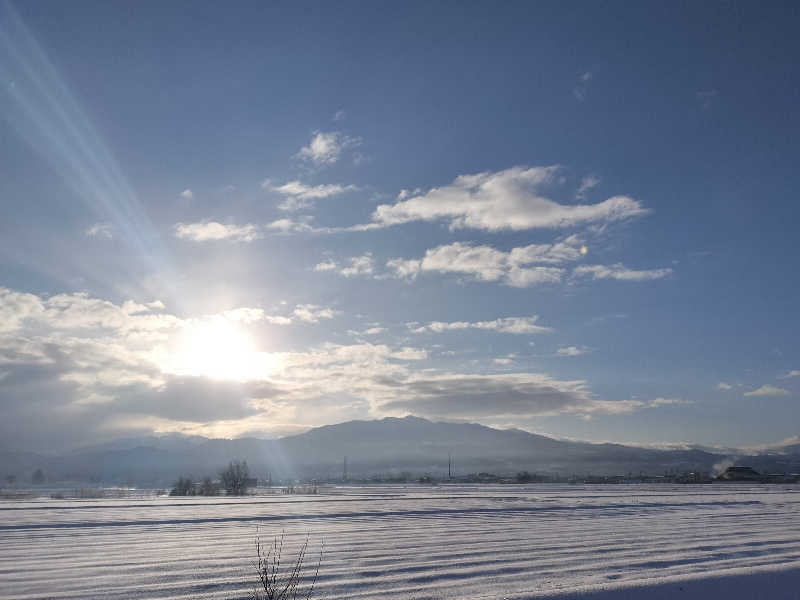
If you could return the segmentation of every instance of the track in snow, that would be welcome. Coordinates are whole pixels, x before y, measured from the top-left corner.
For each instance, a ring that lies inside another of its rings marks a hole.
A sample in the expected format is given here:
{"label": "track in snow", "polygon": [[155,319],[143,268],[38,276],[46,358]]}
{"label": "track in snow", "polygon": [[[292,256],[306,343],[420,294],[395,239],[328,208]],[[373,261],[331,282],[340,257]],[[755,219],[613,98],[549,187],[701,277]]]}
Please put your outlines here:
{"label": "track in snow", "polygon": [[332,487],[319,496],[263,496],[242,498],[176,499],[172,498],[68,501],[46,499],[0,503],[0,596],[4,599],[43,598],[243,598],[250,588],[254,536],[258,525],[263,540],[286,531],[289,557],[310,532],[310,561],[323,537],[326,546],[315,597],[331,599],[486,598],[594,597],[601,598],[795,598],[800,580],[800,489],[793,486],[642,486],[409,486]]}

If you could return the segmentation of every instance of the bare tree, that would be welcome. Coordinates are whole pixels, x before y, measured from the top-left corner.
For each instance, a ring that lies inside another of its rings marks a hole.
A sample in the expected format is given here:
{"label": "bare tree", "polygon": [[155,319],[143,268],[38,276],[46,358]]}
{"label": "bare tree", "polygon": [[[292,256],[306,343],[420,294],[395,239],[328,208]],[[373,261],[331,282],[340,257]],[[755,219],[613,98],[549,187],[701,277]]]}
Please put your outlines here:
{"label": "bare tree", "polygon": [[219,485],[213,481],[212,481],[210,477],[205,477],[202,481],[200,487],[199,494],[206,496],[214,496],[218,495],[219,491]]}
{"label": "bare tree", "polygon": [[32,476],[32,483],[35,485],[40,485],[44,483],[45,479],[44,473],[41,468],[37,468]]}
{"label": "bare tree", "polygon": [[257,561],[254,566],[259,578],[259,582],[250,596],[250,600],[295,600],[299,598],[311,599],[316,583],[324,550],[324,539],[321,544],[319,556],[312,583],[303,591],[299,586],[303,577],[302,573],[308,547],[309,539],[308,534],[298,553],[296,560],[288,567],[281,568],[281,562],[285,536],[283,531],[280,537],[275,537],[272,544],[265,546],[261,544],[260,537],[257,532],[255,543],[256,547]]}
{"label": "bare tree", "polygon": [[185,478],[181,476],[175,484],[173,488],[170,492],[170,496],[186,496],[195,495],[195,491],[194,484],[190,476]]}
{"label": "bare tree", "polygon": [[246,494],[248,486],[249,470],[246,461],[235,461],[230,463],[228,467],[220,473],[220,480],[223,486],[226,490],[228,494],[237,495],[242,495]]}

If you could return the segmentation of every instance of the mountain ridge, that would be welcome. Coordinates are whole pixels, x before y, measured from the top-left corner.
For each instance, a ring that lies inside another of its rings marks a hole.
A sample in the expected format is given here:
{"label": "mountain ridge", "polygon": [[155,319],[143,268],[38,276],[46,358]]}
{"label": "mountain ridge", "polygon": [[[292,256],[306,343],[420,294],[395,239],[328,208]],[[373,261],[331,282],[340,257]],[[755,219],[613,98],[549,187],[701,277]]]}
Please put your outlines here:
{"label": "mountain ridge", "polygon": [[[0,452],[0,476],[14,475],[21,482],[36,468],[44,468],[50,481],[90,481],[147,484],[167,484],[181,474],[199,476],[214,474],[231,460],[247,460],[253,474],[260,477],[337,479],[341,477],[344,458],[348,459],[348,472],[353,476],[400,473],[446,473],[449,459],[459,475],[482,471],[509,474],[524,470],[546,474],[572,474],[615,475],[644,472],[657,475],[666,471],[709,471],[731,455],[696,448],[674,449],[653,449],[608,442],[598,443],[558,439],[517,429],[499,429],[476,423],[438,422],[410,415],[402,418],[388,417],[377,420],[354,420],[313,428],[305,432],[274,439],[247,437],[230,439],[174,434],[123,439],[81,448],[54,457],[28,453]],[[771,469],[800,470],[800,453],[776,454],[772,452],[748,458],[748,463]]]}

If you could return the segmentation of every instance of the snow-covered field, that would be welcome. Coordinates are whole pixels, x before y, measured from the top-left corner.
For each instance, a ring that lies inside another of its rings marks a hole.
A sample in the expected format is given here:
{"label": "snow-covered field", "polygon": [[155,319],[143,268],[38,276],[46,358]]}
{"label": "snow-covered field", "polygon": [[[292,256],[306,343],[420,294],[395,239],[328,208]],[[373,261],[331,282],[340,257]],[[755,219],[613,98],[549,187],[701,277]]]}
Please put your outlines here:
{"label": "snow-covered field", "polygon": [[33,499],[21,501],[0,501],[0,598],[243,598],[249,589],[257,525],[265,541],[285,530],[289,557],[310,532],[310,562],[315,562],[319,543],[324,537],[325,549],[315,598],[627,598],[660,599],[686,598],[765,599],[800,598],[800,488],[793,486],[677,486],[655,485],[605,486],[534,485],[530,486],[411,486],[329,487],[316,496],[260,496],[241,498],[147,498],[84,500]]}

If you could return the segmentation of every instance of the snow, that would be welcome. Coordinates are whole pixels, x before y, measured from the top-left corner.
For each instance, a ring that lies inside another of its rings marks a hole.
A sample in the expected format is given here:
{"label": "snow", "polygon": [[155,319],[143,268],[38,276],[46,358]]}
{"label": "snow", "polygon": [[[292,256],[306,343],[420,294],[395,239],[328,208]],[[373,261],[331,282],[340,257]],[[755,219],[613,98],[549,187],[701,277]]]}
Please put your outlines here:
{"label": "snow", "polygon": [[322,538],[326,546],[315,597],[380,599],[467,598],[495,599],[562,598],[667,600],[675,598],[776,599],[800,598],[800,523],[796,518],[800,502],[800,487],[728,484],[699,486],[639,485],[549,485],[325,486],[317,496],[260,495],[243,498],[196,498],[140,497],[116,499],[64,500],[45,498],[0,502],[0,596],[4,599],[45,598],[244,598],[251,587],[256,529],[266,542],[285,530],[289,558],[309,533],[309,562],[315,563]]}

